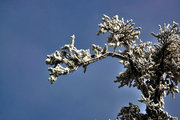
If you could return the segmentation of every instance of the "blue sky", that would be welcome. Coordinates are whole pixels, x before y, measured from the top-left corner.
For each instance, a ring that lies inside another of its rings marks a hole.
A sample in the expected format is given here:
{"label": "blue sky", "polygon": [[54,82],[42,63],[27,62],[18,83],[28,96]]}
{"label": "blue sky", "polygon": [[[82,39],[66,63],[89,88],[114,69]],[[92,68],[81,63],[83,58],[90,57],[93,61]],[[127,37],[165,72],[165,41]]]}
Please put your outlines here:
{"label": "blue sky", "polygon": [[[70,40],[69,36],[76,34],[75,46],[80,49],[89,49],[93,43],[102,46],[106,43],[106,35],[96,36],[98,25],[101,21],[102,15],[106,14],[111,17],[118,14],[120,19],[122,16],[125,20],[129,19],[133,19],[137,26],[142,27],[140,38],[144,41],[148,41],[157,42],[150,34],[150,32],[158,32],[158,24],[168,23],[172,23],[173,20],[180,23],[179,10],[180,12],[180,0],[93,0],[0,0],[0,52],[1,56],[0,61],[0,77],[0,120],[73,120],[106,120],[115,118],[120,109],[121,106],[128,106],[129,101],[139,105],[143,112],[146,106],[136,101],[140,98],[140,92],[133,88],[126,87],[119,89],[117,84],[112,82],[119,73],[119,72],[123,71],[123,67],[119,64],[117,59],[108,58],[88,66],[86,74],[83,74],[83,69],[81,68],[67,76],[60,76],[55,84],[51,85],[48,80],[49,74],[47,69],[48,67],[45,63],[46,55],[52,53],[65,44],[69,44]],[[165,109],[172,115],[180,118],[180,95],[176,94],[176,97],[173,101],[170,96],[165,99]]]}

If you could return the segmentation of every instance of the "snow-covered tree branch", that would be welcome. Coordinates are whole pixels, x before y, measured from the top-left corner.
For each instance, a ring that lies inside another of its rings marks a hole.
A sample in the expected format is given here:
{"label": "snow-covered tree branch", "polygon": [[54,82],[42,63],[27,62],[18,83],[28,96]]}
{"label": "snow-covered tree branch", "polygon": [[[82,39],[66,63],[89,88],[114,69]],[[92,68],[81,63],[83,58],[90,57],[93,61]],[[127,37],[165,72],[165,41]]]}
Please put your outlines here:
{"label": "snow-covered tree branch", "polygon": [[[123,18],[120,21],[117,15],[112,18],[112,19],[106,15],[102,19],[103,23],[99,24],[99,30],[97,35],[109,33],[107,40],[107,44],[105,44],[103,48],[97,45],[93,44],[91,50],[92,48],[93,54],[89,49],[85,50],[81,49],[77,49],[75,46],[75,35],[71,35],[71,43],[63,46],[61,49],[56,51],[52,54],[47,56],[46,63],[52,66],[52,67],[48,69],[50,71],[50,75],[49,82],[54,83],[60,75],[65,75],[76,70],[81,66],[84,68],[84,72],[86,72],[87,66],[90,64],[103,59],[107,57],[114,57],[120,59],[120,63],[127,69],[119,74],[114,82],[120,83],[119,88],[124,86],[124,85],[136,87],[142,92],[142,97],[139,101],[146,104],[146,113],[140,113],[140,108],[132,103],[129,103],[130,107],[122,107],[119,114],[117,115],[117,119],[128,120],[175,120],[178,118],[173,117],[163,110],[164,106],[164,97],[170,93],[171,93],[173,98],[175,97],[175,93],[179,92],[178,88],[178,84],[180,81],[180,40],[179,36],[180,32],[180,26],[178,29],[178,23],[175,22],[171,25],[166,25],[165,23],[163,28],[159,25],[159,34],[151,33],[158,40],[159,44],[152,45],[151,41],[145,43],[139,39],[140,31],[141,27],[134,27],[135,24],[130,19],[125,22]],[[108,50],[109,47],[113,47],[113,51]],[[137,46],[136,41],[139,40],[139,44]],[[121,50],[118,48],[124,48]]]}

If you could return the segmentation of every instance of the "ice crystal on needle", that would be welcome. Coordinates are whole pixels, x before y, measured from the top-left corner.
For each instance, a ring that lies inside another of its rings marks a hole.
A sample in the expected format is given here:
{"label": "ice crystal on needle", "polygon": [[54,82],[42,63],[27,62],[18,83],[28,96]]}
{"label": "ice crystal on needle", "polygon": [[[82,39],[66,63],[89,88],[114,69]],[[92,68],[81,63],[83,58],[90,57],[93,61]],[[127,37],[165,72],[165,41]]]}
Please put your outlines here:
{"label": "ice crystal on needle", "polygon": [[[154,44],[153,46],[151,42],[144,43],[142,40],[139,40],[140,31],[141,27],[134,28],[134,23],[131,22],[133,21],[128,19],[126,23],[123,18],[120,21],[117,15],[112,18],[112,19],[106,15],[102,18],[103,23],[99,24],[99,30],[97,35],[109,33],[107,40],[108,45],[107,43],[103,48],[97,45],[93,44],[92,47],[93,54],[91,54],[90,50],[77,49],[74,45],[75,43],[75,35],[71,35],[71,43],[63,46],[60,51],[55,51],[52,55],[47,55],[46,64],[53,66],[48,69],[50,72],[50,76],[49,80],[52,84],[57,80],[58,76],[68,74],[76,70],[81,66],[84,68],[84,72],[86,72],[87,66],[90,64],[103,59],[107,57],[114,57],[120,59],[119,63],[123,65],[126,69],[123,73],[121,71],[114,82],[120,83],[119,88],[126,85],[130,87],[137,87],[142,93],[142,98],[138,100],[146,105],[146,113],[140,113],[140,110],[138,106],[133,104],[134,103],[129,103],[130,107],[122,107],[119,114],[117,115],[117,119],[128,120],[175,120],[178,118],[173,117],[163,110],[164,108],[164,97],[169,94],[172,94],[172,97],[175,98],[175,93],[179,92],[178,88],[178,84],[180,81],[180,40],[179,36],[180,32],[180,26],[178,29],[178,23],[174,22],[172,25],[168,24],[167,26],[165,23],[163,28],[159,25],[159,34],[151,33],[158,40],[159,44]],[[112,52],[108,50],[108,47],[113,47],[114,49]],[[123,47],[124,47],[123,51],[117,51],[117,49]],[[136,44],[136,40],[140,41],[138,45]]]}

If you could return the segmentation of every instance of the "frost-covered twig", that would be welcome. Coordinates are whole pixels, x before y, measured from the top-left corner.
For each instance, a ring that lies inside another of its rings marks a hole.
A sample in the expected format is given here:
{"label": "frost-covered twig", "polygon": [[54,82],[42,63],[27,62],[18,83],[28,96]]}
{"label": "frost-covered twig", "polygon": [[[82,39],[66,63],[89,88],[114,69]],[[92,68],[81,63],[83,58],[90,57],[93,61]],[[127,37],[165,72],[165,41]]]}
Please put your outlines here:
{"label": "frost-covered twig", "polygon": [[[46,64],[53,65],[55,65],[54,66],[47,69],[51,72],[50,75],[49,81],[52,83],[54,83],[57,79],[57,77],[61,75],[65,75],[76,70],[81,66],[85,67],[84,68],[84,72],[86,71],[86,67],[90,64],[103,59],[109,56],[124,60],[128,59],[122,55],[116,53],[110,52],[108,52],[108,47],[105,43],[104,49],[94,44],[92,46],[92,50],[95,52],[91,56],[89,48],[88,50],[84,50],[82,49],[78,50],[74,45],[75,41],[74,42],[75,36],[74,34],[73,36],[71,36],[72,41],[71,44],[66,45],[63,47],[62,47],[60,51],[56,51],[52,54],[51,55],[47,55]],[[65,66],[65,67],[63,66],[64,64]]]}

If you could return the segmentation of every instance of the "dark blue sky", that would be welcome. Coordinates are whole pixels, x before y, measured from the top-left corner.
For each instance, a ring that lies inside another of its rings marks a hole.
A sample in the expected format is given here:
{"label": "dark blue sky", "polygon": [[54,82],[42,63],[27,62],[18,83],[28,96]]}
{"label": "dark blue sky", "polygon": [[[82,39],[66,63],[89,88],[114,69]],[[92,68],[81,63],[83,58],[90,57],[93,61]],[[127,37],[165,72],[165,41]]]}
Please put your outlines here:
{"label": "dark blue sky", "polygon": [[[47,70],[48,66],[45,63],[46,55],[52,53],[65,44],[67,44],[71,41],[69,37],[73,34],[76,34],[75,45],[78,49],[89,49],[93,43],[102,46],[106,43],[106,35],[96,36],[98,25],[101,21],[102,15],[106,14],[111,17],[115,15],[119,15],[119,18],[124,17],[125,20],[129,19],[133,19],[137,26],[142,27],[140,38],[144,41],[156,41],[150,34],[151,31],[158,33],[158,24],[168,23],[172,23],[173,20],[180,23],[180,1],[178,0],[94,0],[0,0],[0,65],[0,120],[85,120],[106,120],[115,118],[120,109],[121,106],[127,106],[130,101],[140,106],[143,112],[144,111],[144,105],[136,101],[140,98],[140,92],[133,88],[123,87],[125,88],[118,89],[118,84],[112,83],[115,78],[123,69],[116,59],[109,58],[88,66],[86,74],[83,74],[83,69],[81,68],[67,76],[60,76],[55,84],[51,86],[48,81],[49,73]],[[165,109],[172,115],[180,118],[180,95],[176,94],[176,97],[173,101],[170,96],[165,99]]]}

